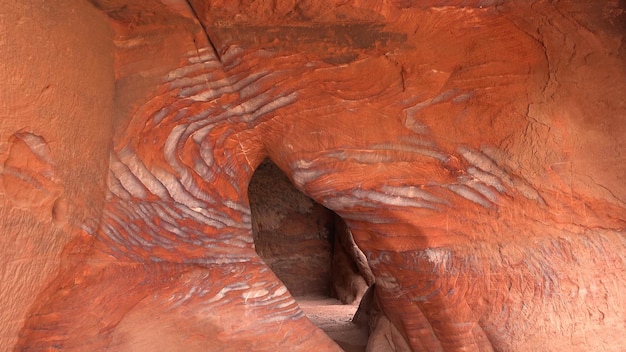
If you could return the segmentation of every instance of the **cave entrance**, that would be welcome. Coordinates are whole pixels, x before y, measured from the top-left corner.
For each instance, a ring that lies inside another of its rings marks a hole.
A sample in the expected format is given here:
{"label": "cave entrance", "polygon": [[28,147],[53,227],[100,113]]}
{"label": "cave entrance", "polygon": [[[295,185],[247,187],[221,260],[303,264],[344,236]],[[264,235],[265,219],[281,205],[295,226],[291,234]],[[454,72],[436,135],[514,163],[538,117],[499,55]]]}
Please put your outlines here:
{"label": "cave entrance", "polygon": [[282,171],[268,159],[259,166],[252,177],[248,192],[252,214],[252,226],[256,250],[259,255],[285,285],[312,322],[323,330],[346,351],[365,351],[368,336],[366,324],[356,324],[351,321],[361,300],[373,278],[363,255],[355,244],[343,220],[333,212],[314,201],[297,190]]}

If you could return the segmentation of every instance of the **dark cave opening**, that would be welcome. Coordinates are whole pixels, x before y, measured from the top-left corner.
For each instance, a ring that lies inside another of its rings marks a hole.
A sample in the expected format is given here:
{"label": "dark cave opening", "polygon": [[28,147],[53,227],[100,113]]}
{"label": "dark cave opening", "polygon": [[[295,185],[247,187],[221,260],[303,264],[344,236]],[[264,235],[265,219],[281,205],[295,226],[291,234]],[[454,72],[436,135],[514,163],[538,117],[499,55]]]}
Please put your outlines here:
{"label": "dark cave opening", "polygon": [[250,182],[248,192],[252,215],[252,226],[256,250],[259,255],[285,285],[312,322],[324,331],[347,351],[364,351],[368,336],[366,323],[357,325],[351,321],[362,298],[373,281],[373,276],[367,266],[365,258],[354,242],[346,225],[339,216],[300,192],[291,184],[289,178],[268,158],[257,168]]}

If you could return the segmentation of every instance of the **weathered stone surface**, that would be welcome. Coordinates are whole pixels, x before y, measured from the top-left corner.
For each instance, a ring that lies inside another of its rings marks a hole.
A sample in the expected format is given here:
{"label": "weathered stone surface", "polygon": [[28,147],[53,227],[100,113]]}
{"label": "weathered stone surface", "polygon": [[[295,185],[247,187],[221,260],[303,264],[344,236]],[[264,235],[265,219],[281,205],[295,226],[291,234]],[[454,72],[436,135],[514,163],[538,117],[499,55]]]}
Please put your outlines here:
{"label": "weathered stone surface", "polygon": [[96,232],[104,203],[111,136],[111,119],[114,113],[114,81],[113,32],[101,13],[88,4],[81,2],[60,1],[53,4],[46,1],[1,1],[0,6],[0,88],[0,351],[9,350],[13,347],[34,303],[46,299],[40,295],[58,273],[72,241]]}
{"label": "weathered stone surface", "polygon": [[280,279],[294,296],[328,296],[330,288],[333,253],[332,241],[334,229],[334,219],[336,215],[296,190],[285,175],[272,163],[268,161],[260,165],[255,172],[249,186],[249,193],[252,218],[252,227],[256,252]]}
{"label": "weathered stone surface", "polygon": [[334,239],[332,263],[331,284],[331,291],[330,295],[338,299],[345,304],[349,304],[358,303],[369,286],[375,283],[375,279],[367,262],[367,258],[355,243],[352,235],[346,225],[344,221],[338,218],[335,223]]}
{"label": "weathered stone surface", "polygon": [[328,296],[337,298],[345,304],[351,304],[360,299],[367,287],[375,282],[365,256],[357,247],[345,223],[331,211],[318,204],[298,191],[272,161],[266,160],[256,170],[250,182],[248,190],[252,219],[252,229],[256,252],[286,286],[293,296]]}
{"label": "weathered stone surface", "polygon": [[0,322],[2,345],[19,350],[182,350],[335,351],[340,348],[306,319],[289,293],[254,250],[247,185],[255,169],[269,156],[300,190],[345,220],[374,274],[381,322],[374,335],[398,348],[435,351],[550,351],[625,350],[626,266],[626,171],[623,138],[626,134],[624,12],[622,2],[466,1],[154,1],[129,3],[119,0],[41,2],[0,3],[0,71],[7,79],[0,85],[1,265]]}

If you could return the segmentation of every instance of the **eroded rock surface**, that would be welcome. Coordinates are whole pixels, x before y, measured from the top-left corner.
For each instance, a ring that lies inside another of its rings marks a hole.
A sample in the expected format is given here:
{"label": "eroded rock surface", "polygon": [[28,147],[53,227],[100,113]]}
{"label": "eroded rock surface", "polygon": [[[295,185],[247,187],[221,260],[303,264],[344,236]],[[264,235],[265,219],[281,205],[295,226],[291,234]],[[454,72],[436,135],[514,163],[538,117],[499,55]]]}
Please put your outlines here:
{"label": "eroded rock surface", "polygon": [[625,350],[626,197],[623,137],[626,133],[624,11],[622,2],[419,1],[179,1],[67,0],[58,2],[31,1],[0,3],[0,68],[7,82],[0,84],[0,128],[2,261],[0,305],[2,345],[19,350],[108,350],[339,351],[339,347],[308,320],[284,286],[255,252],[247,186],[256,168],[269,156],[302,192],[343,218],[371,268],[380,315],[371,342],[387,348],[436,351],[550,351]]}
{"label": "eroded rock surface", "polygon": [[345,304],[359,303],[368,287],[374,284],[375,280],[364,253],[357,246],[351,233],[347,227],[344,221],[338,218],[335,223],[335,232],[333,250],[331,284],[331,296],[335,297]]}
{"label": "eroded rock surface", "polygon": [[333,254],[332,240],[334,236],[334,213],[316,203],[295,189],[284,174],[272,162],[266,161],[255,172],[248,191],[252,213],[252,226],[256,252],[288,288],[293,296],[328,296],[330,288]]}

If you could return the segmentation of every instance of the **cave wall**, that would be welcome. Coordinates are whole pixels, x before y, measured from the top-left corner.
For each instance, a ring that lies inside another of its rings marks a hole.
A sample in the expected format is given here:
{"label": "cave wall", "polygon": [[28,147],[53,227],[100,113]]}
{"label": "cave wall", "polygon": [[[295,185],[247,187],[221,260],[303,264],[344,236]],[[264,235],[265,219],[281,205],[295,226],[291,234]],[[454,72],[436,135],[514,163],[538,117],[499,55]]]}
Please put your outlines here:
{"label": "cave wall", "polygon": [[374,280],[364,255],[357,247],[344,221],[333,212],[314,201],[296,189],[285,174],[270,160],[266,160],[256,170],[250,182],[248,190],[251,209],[252,229],[256,251],[294,296],[328,296],[336,298],[347,304],[358,302],[369,285],[373,284]]}
{"label": "cave wall", "polygon": [[83,1],[1,1],[0,7],[0,75],[4,78],[0,87],[0,219],[0,350],[7,350],[16,343],[19,331],[31,306],[44,287],[50,283],[73,250],[79,250],[83,238],[88,238],[97,229],[104,203],[111,137],[111,123],[114,113],[114,84],[113,31],[101,13]]}
{"label": "cave wall", "polygon": [[333,256],[334,222],[335,214],[304,195],[293,187],[286,175],[271,162],[266,160],[255,172],[249,186],[249,194],[252,218],[252,226],[256,251],[272,270],[295,296],[311,295],[316,296],[328,296],[330,288],[331,264]]}
{"label": "cave wall", "polygon": [[[626,117],[623,99],[625,88],[624,2],[435,0],[429,1],[157,1],[128,3],[122,0],[44,2],[35,0],[0,4],[0,70],[7,79],[0,86],[0,200],[1,260],[0,326],[3,345],[18,349],[117,350],[243,350],[336,351],[338,347],[307,320],[287,290],[255,252],[247,188],[250,177],[261,162],[270,156],[298,189],[344,218],[376,276],[374,343],[416,350],[624,350],[626,227],[625,147]],[[297,210],[295,220],[319,228]]]}

